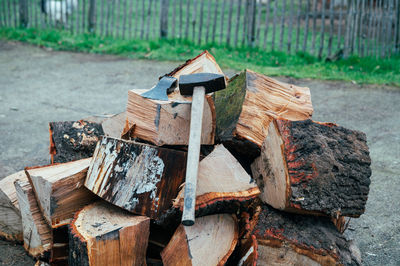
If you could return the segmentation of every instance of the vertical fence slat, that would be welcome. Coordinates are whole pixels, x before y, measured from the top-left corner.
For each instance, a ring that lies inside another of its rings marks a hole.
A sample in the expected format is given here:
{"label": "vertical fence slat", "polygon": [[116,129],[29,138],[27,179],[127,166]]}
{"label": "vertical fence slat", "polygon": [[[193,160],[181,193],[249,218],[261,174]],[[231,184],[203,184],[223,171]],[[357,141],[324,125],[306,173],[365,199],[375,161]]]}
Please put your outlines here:
{"label": "vertical fence slat", "polygon": [[318,55],[318,58],[321,58],[323,53],[324,45],[325,27],[325,10],[326,0],[322,0],[321,17],[321,28],[320,39],[320,43]]}
{"label": "vertical fence slat", "polygon": [[369,49],[371,50],[370,55],[372,56],[375,54],[376,50],[376,40],[377,22],[377,3],[375,0],[371,0],[371,2],[373,6],[373,13],[372,30],[370,44],[371,48]]}
{"label": "vertical fence slat", "polygon": [[0,1],[2,2],[2,16],[3,24],[4,26],[8,26],[7,21],[6,3],[6,1],[4,0]]}
{"label": "vertical fence slat", "polygon": [[207,16],[206,31],[205,42],[208,43],[209,37],[209,32],[211,21],[211,16],[212,6],[211,4],[213,0],[208,0]]}
{"label": "vertical fence slat", "polygon": [[215,40],[217,24],[218,8],[218,1],[215,2],[214,15],[213,21],[212,36],[212,41],[214,44]]}
{"label": "vertical fence slat", "polygon": [[390,0],[388,4],[388,11],[390,15],[389,14],[388,27],[388,31],[387,35],[386,46],[387,55],[390,59],[391,55],[391,43],[392,35],[393,21],[394,1],[395,0]]}
{"label": "vertical fence slat", "polygon": [[8,24],[10,28],[12,25],[12,13],[11,0],[7,0],[8,12]]}
{"label": "vertical fence slat", "polygon": [[344,48],[344,57],[348,57],[348,56],[350,52],[350,45],[351,39],[350,41],[351,32],[352,20],[353,14],[353,10],[354,0],[349,0],[348,5],[348,9],[346,21],[345,25],[346,25],[345,39]]}
{"label": "vertical fence slat", "polygon": [[284,29],[285,24],[286,8],[286,0],[282,0],[282,7],[281,22],[280,35],[280,39],[279,50],[282,51],[283,51],[283,45]]}
{"label": "vertical fence slat", "polygon": [[183,0],[180,0],[179,11],[179,38],[182,38],[183,36]]}
{"label": "vertical fence slat", "polygon": [[265,51],[267,43],[268,39],[269,20],[270,10],[270,0],[267,0],[266,5],[266,11],[265,24],[264,33],[263,48]]}
{"label": "vertical fence slat", "polygon": [[163,38],[167,38],[168,36],[168,29],[169,5],[169,0],[161,0],[160,4],[160,37]]}
{"label": "vertical fence slat", "polygon": [[[152,32],[152,36],[154,40],[160,36],[160,24],[158,19],[161,17],[161,10],[158,10],[158,7],[161,6],[156,3],[159,1],[155,0],[154,0],[153,5],[154,11],[153,15]],[[168,20],[167,21],[168,23]]]}
{"label": "vertical fence slat", "polygon": [[[120,36],[120,15],[121,1],[123,0],[114,0],[116,3],[116,16],[115,14],[116,19],[115,28],[116,26],[115,32],[115,36],[118,37]],[[84,1],[86,0],[82,0]]]}
{"label": "vertical fence slat", "polygon": [[193,12],[191,21],[192,27],[192,41],[195,42],[196,25],[197,21],[197,4],[198,6],[197,0],[193,0]]}
{"label": "vertical fence slat", "polygon": [[395,19],[396,17],[395,26],[395,31],[394,46],[393,48],[395,53],[399,52],[400,46],[400,1],[398,0],[396,0],[396,6],[395,11],[396,9],[396,14]]}
{"label": "vertical fence slat", "polygon": [[240,21],[241,15],[240,17],[241,10],[241,6],[242,0],[238,0],[237,14],[236,19],[236,27],[235,31],[234,44],[236,48],[238,45],[238,38],[240,25]]}
{"label": "vertical fence slat", "polygon": [[338,29],[337,44],[337,49],[340,50],[341,48],[341,39],[343,19],[343,10],[344,0],[340,0],[339,17]]}
{"label": "vertical fence slat", "polygon": [[84,0],[82,0],[82,32],[86,32],[86,1]]}
{"label": "vertical fence slat", "polygon": [[[88,17],[89,19],[88,24],[89,32],[94,32],[96,27],[96,0],[90,0],[89,3],[89,13]],[[125,1],[126,3],[126,0]]]}
{"label": "vertical fence slat", "polygon": [[188,39],[189,34],[189,30],[190,16],[190,4],[191,0],[186,0],[186,17],[185,34],[185,39]]}
{"label": "vertical fence slat", "polygon": [[27,27],[28,25],[29,17],[28,10],[28,0],[19,0],[19,22],[21,27]]}
{"label": "vertical fence slat", "polygon": [[[128,0],[128,7],[129,11],[128,16],[128,38],[131,39],[132,39],[133,34],[132,33],[133,29],[132,25],[133,21],[133,0]],[[136,20],[136,15],[135,17],[135,22]]]}
{"label": "vertical fence slat", "polygon": [[256,1],[255,6],[257,11],[256,22],[256,27],[255,42],[255,46],[259,46],[260,40],[261,22],[261,17],[262,5],[260,1]]}
{"label": "vertical fence slat", "polygon": [[145,39],[148,40],[149,40],[150,28],[151,17],[152,11],[152,6],[153,0],[148,0],[148,5],[146,17],[146,23],[147,27],[144,29],[146,29],[145,32]]}
{"label": "vertical fence slat", "polygon": [[220,28],[220,39],[219,37],[220,44],[222,44],[224,28],[224,21],[225,23],[224,18],[225,12],[226,0],[223,0],[222,3],[221,11],[220,14],[221,12]]}
{"label": "vertical fence slat", "polygon": [[316,32],[316,26],[317,8],[317,0],[313,0],[313,14],[312,12],[313,19],[312,32],[312,36],[311,53],[313,54],[315,50]]}
{"label": "vertical fence slat", "polygon": [[307,0],[306,14],[305,23],[305,30],[303,42],[303,52],[306,52],[307,50],[308,37],[309,27],[309,15],[311,4],[310,0]]}
{"label": "vertical fence slat", "polygon": [[379,58],[381,55],[381,51],[380,46],[382,31],[382,22],[383,14],[382,16],[383,4],[383,0],[378,0],[378,9],[379,15],[377,19],[378,19],[377,23],[377,27],[376,46],[376,58]]}
{"label": "vertical fence slat", "polygon": [[104,16],[105,18],[104,10],[105,12],[104,7],[104,0],[98,0],[100,1],[100,5],[99,20],[99,24],[98,22],[100,29],[99,27],[100,32],[100,36],[103,36],[104,34]]}
{"label": "vertical fence slat", "polygon": [[299,5],[297,11],[297,23],[296,32],[296,36],[295,51],[298,52],[299,48],[299,44],[300,38],[299,40],[300,34],[300,28],[301,16],[302,4],[302,0],[299,0]]}
{"label": "vertical fence slat", "polygon": [[228,20],[227,33],[226,42],[228,46],[230,46],[231,32],[232,23],[233,7],[234,0],[230,0],[229,3],[229,9]]}
{"label": "vertical fence slat", "polygon": [[256,10],[255,1],[257,0],[249,0],[248,5],[248,10],[250,19],[249,20],[247,31],[247,40],[248,46],[253,47],[254,47],[255,33],[255,28]]}
{"label": "vertical fence slat", "polygon": [[123,21],[122,32],[122,38],[125,39],[126,35],[126,31],[127,15],[128,11],[127,0],[123,0],[123,18],[121,19],[123,19],[122,23]]}
{"label": "vertical fence slat", "polygon": [[141,20],[140,35],[140,39],[143,39],[144,37],[145,15],[145,4],[146,0],[142,0],[141,16]]}
{"label": "vertical fence slat", "polygon": [[176,37],[176,33],[175,29],[176,25],[176,0],[173,0],[172,5],[172,38],[175,38]]}
{"label": "vertical fence slat", "polygon": [[274,1],[273,19],[273,21],[272,35],[271,46],[271,50],[273,51],[275,47],[275,38],[276,32],[277,16],[277,12],[278,8],[277,3],[279,1]]}
{"label": "vertical fence slat", "polygon": [[331,56],[332,50],[332,46],[334,30],[334,18],[333,1],[330,1],[329,6],[329,17],[330,25],[329,32],[328,49],[327,55],[330,56]]}
{"label": "vertical fence slat", "polygon": [[197,42],[200,46],[202,39],[202,34],[203,24],[204,8],[204,0],[200,0],[200,16],[199,25],[198,38]]}
{"label": "vertical fence slat", "polygon": [[248,5],[249,3],[248,1],[250,0],[245,0],[244,3],[244,12],[242,36],[242,46],[244,46],[247,38],[246,39],[247,33],[248,21],[249,13],[248,15],[249,11]]}
{"label": "vertical fence slat", "polygon": [[289,13],[289,22],[288,31],[287,48],[287,52],[290,53],[291,51],[292,36],[293,24],[294,12],[293,14],[294,2],[293,0],[290,0]]}

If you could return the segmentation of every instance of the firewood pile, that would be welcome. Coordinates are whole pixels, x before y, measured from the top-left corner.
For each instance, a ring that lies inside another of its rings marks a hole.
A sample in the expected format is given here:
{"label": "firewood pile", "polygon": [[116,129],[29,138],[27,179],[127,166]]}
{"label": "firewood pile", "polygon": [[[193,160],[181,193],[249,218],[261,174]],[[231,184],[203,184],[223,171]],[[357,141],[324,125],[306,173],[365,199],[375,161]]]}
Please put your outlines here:
{"label": "firewood pile", "polygon": [[[246,69],[230,79],[223,77],[227,88],[205,95],[200,141],[201,145],[195,196],[195,223],[191,226],[182,226],[181,219],[185,205],[185,177],[187,161],[192,97],[180,95],[179,86],[168,88],[168,99],[160,100],[144,97],[149,90],[129,90],[126,112],[108,117],[94,117],[76,121],[50,122],[50,165],[29,167],[0,181],[0,235],[7,240],[23,243],[27,252],[43,264],[60,265],[298,265],[361,265],[360,252],[353,242],[342,235],[351,217],[358,217],[364,213],[369,190],[371,171],[369,153],[365,133],[344,128],[333,123],[317,122],[311,119],[313,110],[309,88],[286,84]],[[178,79],[183,75],[202,72],[224,75],[214,58],[206,51],[165,75]]]}

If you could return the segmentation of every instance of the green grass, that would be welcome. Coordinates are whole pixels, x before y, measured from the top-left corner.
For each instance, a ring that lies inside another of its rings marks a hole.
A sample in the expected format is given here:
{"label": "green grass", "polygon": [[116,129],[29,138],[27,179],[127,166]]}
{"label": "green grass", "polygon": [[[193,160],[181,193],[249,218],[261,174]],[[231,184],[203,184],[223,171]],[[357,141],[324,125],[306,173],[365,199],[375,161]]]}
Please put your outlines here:
{"label": "green grass", "polygon": [[142,59],[183,61],[195,56],[205,49],[209,50],[223,68],[229,68],[239,70],[246,68],[272,76],[288,76],[296,78],[312,78],[330,80],[342,80],[363,83],[388,84],[400,87],[400,56],[389,59],[362,58],[354,57],[333,62],[326,62],[319,60],[315,57],[304,53],[299,53],[292,55],[288,55],[282,52],[266,52],[259,49],[241,48],[232,48],[214,44],[202,45],[196,45],[191,42],[174,39],[149,41],[137,40],[122,40],[88,34],[73,35],[66,31],[61,30],[0,28],[0,39],[13,40],[51,48],[55,50],[63,50],[92,53],[107,54],[113,54],[131,58]]}

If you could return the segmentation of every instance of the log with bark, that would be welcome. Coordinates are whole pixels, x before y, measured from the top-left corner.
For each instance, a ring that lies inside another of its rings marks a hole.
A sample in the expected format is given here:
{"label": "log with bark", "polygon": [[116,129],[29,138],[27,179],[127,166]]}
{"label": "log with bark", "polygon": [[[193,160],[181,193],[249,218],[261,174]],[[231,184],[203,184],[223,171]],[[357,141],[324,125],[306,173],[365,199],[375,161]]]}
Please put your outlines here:
{"label": "log with bark", "polygon": [[32,256],[35,258],[41,258],[47,261],[49,261],[52,242],[52,234],[50,226],[48,225],[43,216],[38,205],[31,185],[28,180],[17,180],[14,182],[21,214],[23,232],[24,246],[25,250]]}
{"label": "log with bark", "polygon": [[54,228],[68,224],[73,218],[75,212],[92,202],[97,198],[93,193],[84,187],[84,183],[91,158],[88,158],[70,162],[37,167],[30,168],[26,168],[26,173],[32,185],[40,208],[48,224]]}
{"label": "log with bark", "polygon": [[172,265],[224,265],[235,248],[238,238],[238,231],[236,218],[228,214],[216,214],[198,218],[193,226],[186,226],[180,225],[175,232],[167,246],[161,253],[163,264],[167,266]]}
{"label": "log with bark", "polygon": [[320,217],[287,213],[276,210],[265,204],[263,204],[253,218],[254,220],[249,227],[251,231],[241,240],[239,261],[239,265],[253,265],[257,264],[280,265],[361,265],[360,252],[355,244],[337,231],[335,227],[328,217]]}
{"label": "log with bark", "polygon": [[365,134],[361,132],[347,129],[331,123],[320,123],[310,120],[298,121],[276,120],[268,127],[268,135],[263,145],[261,154],[252,165],[253,176],[256,180],[261,192],[261,199],[275,208],[288,211],[318,215],[326,215],[336,218],[343,216],[358,217],[364,212],[369,190],[370,178],[371,174],[369,153]]}
{"label": "log with bark", "polygon": [[77,121],[55,122],[49,122],[50,142],[50,147],[51,163],[63,163],[81,159],[91,157],[95,148],[97,142],[100,136],[104,134],[101,123],[91,122],[83,120]]}
{"label": "log with bark", "polygon": [[[128,93],[127,118],[130,128],[134,125],[134,129],[132,133],[133,137],[152,143],[159,146],[166,145],[188,145],[190,126],[191,97],[185,97],[181,95],[177,89],[168,96],[168,101],[163,101],[145,98],[140,95],[147,90],[130,90]],[[167,75],[178,79],[180,75],[204,72],[223,74],[223,73],[213,57],[206,51],[194,58],[188,61]],[[201,144],[210,145],[214,144],[215,132],[215,108],[211,96],[207,95],[204,105]]]}
{"label": "log with bark", "polygon": [[[221,144],[214,147],[214,150],[199,163],[199,171],[197,180],[195,209],[197,217],[203,216],[215,213],[235,213],[241,205],[249,202],[258,196],[260,192],[256,184],[230,152]],[[183,210],[184,198],[184,185],[174,202],[174,207]]]}
{"label": "log with bark", "polygon": [[69,265],[72,266],[90,265],[94,266],[99,265],[146,265],[146,251],[148,243],[150,218],[142,216],[137,216],[123,210],[103,201],[100,201],[87,206],[80,211],[76,213],[75,218],[71,223],[69,235]]}
{"label": "log with bark", "polygon": [[157,147],[145,144],[135,142],[103,137],[99,142],[94,153],[86,179],[85,186],[94,193],[109,202],[115,205],[134,213],[147,216],[156,219],[165,211],[172,206],[172,201],[179,191],[179,186],[184,182],[186,166],[186,153],[181,151]]}
{"label": "log with bark", "polygon": [[0,237],[10,241],[23,242],[23,235],[21,215],[14,183],[17,180],[27,181],[26,175],[24,171],[20,171],[16,173],[6,177],[0,180]]}
{"label": "log with bark", "polygon": [[283,118],[291,120],[303,120],[311,117],[313,110],[309,88],[294,86],[296,85],[287,84],[249,70],[245,71],[230,79],[226,89],[214,93],[214,101],[216,112],[216,138],[221,142],[235,155],[244,166],[248,165],[259,155],[262,144],[268,133],[268,127],[273,118]]}

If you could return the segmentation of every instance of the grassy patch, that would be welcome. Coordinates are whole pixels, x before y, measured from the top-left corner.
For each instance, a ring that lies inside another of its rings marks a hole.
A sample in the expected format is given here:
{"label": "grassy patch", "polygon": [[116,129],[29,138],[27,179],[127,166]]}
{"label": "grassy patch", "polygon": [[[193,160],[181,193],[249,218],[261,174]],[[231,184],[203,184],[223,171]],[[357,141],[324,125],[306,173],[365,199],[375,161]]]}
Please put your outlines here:
{"label": "grassy patch", "polygon": [[309,78],[354,81],[358,83],[365,83],[386,84],[400,86],[400,56],[382,60],[368,57],[364,58],[353,57],[333,62],[325,62],[307,54],[301,53],[290,55],[280,52],[266,52],[259,49],[239,48],[232,48],[214,44],[200,45],[193,44],[192,42],[174,39],[170,40],[160,40],[148,41],[115,39],[88,34],[72,35],[68,31],[37,29],[20,29],[0,28],[0,39],[14,40],[51,48],[55,50],[63,50],[92,53],[111,54],[125,56],[131,58],[161,60],[183,61],[196,55],[205,49],[209,50],[215,57],[222,67],[240,70],[246,68],[272,76],[289,76],[297,78]]}

